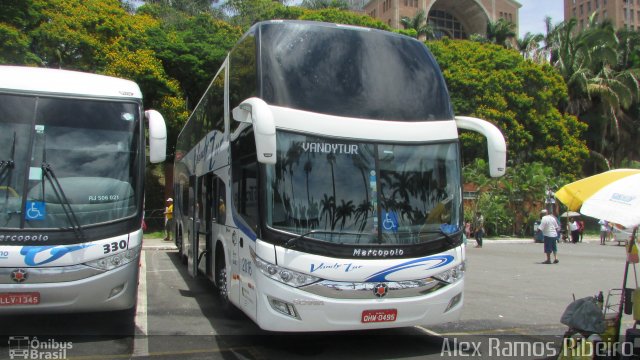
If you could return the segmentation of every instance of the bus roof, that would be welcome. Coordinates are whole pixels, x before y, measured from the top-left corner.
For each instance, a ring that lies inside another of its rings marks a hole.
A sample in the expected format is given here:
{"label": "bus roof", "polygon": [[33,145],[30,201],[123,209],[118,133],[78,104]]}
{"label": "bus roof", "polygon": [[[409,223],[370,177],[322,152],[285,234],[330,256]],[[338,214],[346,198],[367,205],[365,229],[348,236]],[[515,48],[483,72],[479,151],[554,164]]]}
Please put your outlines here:
{"label": "bus roof", "polygon": [[142,99],[142,94],[137,84],[133,81],[107,76],[74,71],[31,67],[11,66],[0,66],[0,93],[5,91],[59,95],[73,95],[91,97],[102,97],[130,99]]}

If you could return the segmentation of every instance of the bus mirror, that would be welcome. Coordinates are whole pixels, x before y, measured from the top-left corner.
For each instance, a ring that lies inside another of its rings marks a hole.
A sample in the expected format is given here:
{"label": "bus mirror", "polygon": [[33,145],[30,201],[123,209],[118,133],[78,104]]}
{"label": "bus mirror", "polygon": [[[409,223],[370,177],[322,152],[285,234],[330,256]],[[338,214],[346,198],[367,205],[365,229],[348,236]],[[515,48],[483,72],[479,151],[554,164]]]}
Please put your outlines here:
{"label": "bus mirror", "polygon": [[235,121],[253,124],[254,135],[256,144],[257,158],[260,163],[267,164],[276,164],[276,131],[272,113],[270,107],[261,99],[253,97],[244,101],[231,111]]}
{"label": "bus mirror", "polygon": [[463,116],[456,116],[455,118],[456,124],[458,128],[477,132],[483,135],[487,138],[487,143],[489,163],[490,173],[490,177],[499,177],[504,175],[506,170],[506,155],[507,151],[504,137],[498,128],[489,122],[481,119]]}
{"label": "bus mirror", "polygon": [[244,123],[252,123],[251,114],[251,108],[250,106],[245,104],[241,104],[232,110],[233,119],[239,122]]}
{"label": "bus mirror", "polygon": [[167,133],[165,121],[162,115],[157,110],[145,110],[145,116],[148,122],[149,138],[149,155],[151,163],[159,163],[165,161],[166,157],[167,137]]}

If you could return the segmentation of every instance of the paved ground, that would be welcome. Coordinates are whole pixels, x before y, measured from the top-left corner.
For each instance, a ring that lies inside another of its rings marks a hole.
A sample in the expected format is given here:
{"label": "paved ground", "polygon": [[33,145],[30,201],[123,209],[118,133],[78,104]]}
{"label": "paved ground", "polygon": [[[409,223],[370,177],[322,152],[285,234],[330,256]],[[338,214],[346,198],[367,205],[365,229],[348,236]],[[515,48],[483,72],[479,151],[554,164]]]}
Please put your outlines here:
{"label": "paved ground", "polygon": [[151,238],[143,237],[143,249],[150,250],[177,250],[177,249],[173,241],[164,241],[163,239],[155,238]]}
{"label": "paved ground", "polygon": [[[130,315],[107,313],[4,316],[0,320],[0,360],[11,359],[12,336],[26,336],[34,340],[73,344],[66,358],[94,360],[131,358],[150,359],[256,359],[331,359],[335,360],[432,359],[472,357],[487,359],[507,357],[523,359],[556,358],[566,326],[560,323],[561,315],[574,296],[580,298],[621,286],[625,260],[624,247],[611,244],[600,246],[597,239],[588,238],[583,244],[559,244],[559,264],[543,265],[542,245],[527,239],[487,240],[483,248],[474,248],[472,243],[466,251],[468,269],[465,279],[465,304],[460,321],[427,329],[421,326],[388,330],[307,334],[273,334],[262,331],[244,315],[231,320],[219,305],[215,289],[206,279],[190,277],[173,244],[159,239],[145,239],[143,245],[137,315],[134,324]],[[505,354],[512,344],[530,344],[536,352],[528,351]],[[480,346],[480,353],[475,354],[475,347],[463,354],[457,351],[471,344]],[[39,355],[54,355],[50,349],[44,349]],[[630,275],[630,285],[635,279]]]}
{"label": "paved ground", "polygon": [[[599,238],[587,235],[580,244],[562,243],[558,244],[560,264],[544,265],[543,245],[528,239],[506,237],[485,239],[483,248],[475,248],[475,240],[469,240],[467,250],[467,273],[465,277],[465,304],[461,321],[436,327],[434,331],[440,334],[489,334],[494,333],[560,335],[567,329],[560,322],[561,314],[574,299],[595,295],[602,290],[606,298],[611,289],[621,289],[625,262],[625,248],[612,241],[605,246],[599,246]],[[175,244],[158,239],[145,239],[142,246],[147,250],[174,250]],[[611,311],[617,310],[618,296],[611,295]],[[635,278],[630,274],[627,287],[635,288]],[[624,319],[628,324],[631,319]]]}

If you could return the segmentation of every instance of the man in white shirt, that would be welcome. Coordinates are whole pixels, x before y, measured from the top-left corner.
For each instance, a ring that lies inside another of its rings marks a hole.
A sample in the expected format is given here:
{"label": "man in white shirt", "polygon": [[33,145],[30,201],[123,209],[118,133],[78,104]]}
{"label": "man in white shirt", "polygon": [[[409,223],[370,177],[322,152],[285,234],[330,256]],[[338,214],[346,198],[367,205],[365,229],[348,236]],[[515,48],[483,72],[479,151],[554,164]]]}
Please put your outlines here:
{"label": "man in white shirt", "polygon": [[609,223],[605,220],[600,219],[598,223],[600,226],[600,245],[605,245],[605,243],[607,239],[609,231]]}
{"label": "man in white shirt", "polygon": [[560,227],[555,217],[549,214],[545,208],[541,212],[542,217],[539,227],[543,234],[544,244],[544,251],[546,255],[546,261],[543,262],[543,264],[551,264],[550,256],[552,252],[554,256],[554,263],[558,263],[559,261],[557,257],[557,244],[558,232]]}

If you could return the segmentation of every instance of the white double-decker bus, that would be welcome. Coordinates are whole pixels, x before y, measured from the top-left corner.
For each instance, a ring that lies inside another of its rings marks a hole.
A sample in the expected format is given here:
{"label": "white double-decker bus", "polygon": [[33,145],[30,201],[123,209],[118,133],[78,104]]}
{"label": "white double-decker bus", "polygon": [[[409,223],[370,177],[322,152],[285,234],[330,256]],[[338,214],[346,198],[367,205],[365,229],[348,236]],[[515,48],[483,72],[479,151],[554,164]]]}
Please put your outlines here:
{"label": "white double-decker bus", "polygon": [[222,306],[239,309],[264,329],[278,331],[325,331],[382,328],[436,324],[458,319],[462,308],[465,260],[462,230],[463,218],[458,127],[480,132],[487,137],[492,176],[504,174],[506,146],[499,129],[482,120],[454,116],[445,83],[436,62],[424,44],[412,38],[381,31],[350,26],[300,21],[269,21],[255,24],[230,52],[178,138],[174,175],[176,243],[192,275],[204,274],[218,287]]}
{"label": "white double-decker bus", "polygon": [[0,214],[0,314],[105,311],[134,309],[136,302],[142,234],[141,227],[144,186],[146,116],[149,123],[150,162],[164,161],[166,149],[166,129],[163,117],[155,110],[143,111],[141,89],[133,82],[123,79],[71,71],[10,66],[0,66]]}

